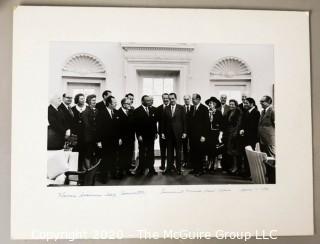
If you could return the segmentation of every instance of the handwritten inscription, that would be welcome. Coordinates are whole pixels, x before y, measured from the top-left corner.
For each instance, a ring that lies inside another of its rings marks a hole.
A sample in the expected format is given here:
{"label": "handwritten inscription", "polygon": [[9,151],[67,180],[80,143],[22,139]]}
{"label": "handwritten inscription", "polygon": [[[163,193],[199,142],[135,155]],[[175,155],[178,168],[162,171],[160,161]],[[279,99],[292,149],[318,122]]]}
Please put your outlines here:
{"label": "handwritten inscription", "polygon": [[[250,188],[252,187],[244,188],[213,188],[195,189],[189,188],[173,189],[169,187],[160,189],[159,194],[164,195],[190,194],[208,193],[209,194],[214,193],[218,194],[232,192],[248,192],[263,191],[267,191],[270,189],[264,186],[262,187],[258,187]],[[113,192],[98,193],[82,192],[79,193],[61,192],[58,193],[58,197],[63,198],[107,198],[133,196],[143,196],[148,194],[143,190],[137,189],[139,190],[129,190],[125,189],[118,192],[117,191]]]}

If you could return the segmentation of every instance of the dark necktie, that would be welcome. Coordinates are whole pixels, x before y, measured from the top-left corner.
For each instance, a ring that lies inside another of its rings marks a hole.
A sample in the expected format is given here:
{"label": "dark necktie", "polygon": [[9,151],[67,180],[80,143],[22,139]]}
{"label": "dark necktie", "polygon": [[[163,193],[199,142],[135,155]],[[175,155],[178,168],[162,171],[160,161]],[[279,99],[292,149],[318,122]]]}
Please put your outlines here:
{"label": "dark necktie", "polygon": [[74,117],[74,114],[71,108],[68,106],[68,110],[71,116]]}
{"label": "dark necktie", "polygon": [[111,119],[113,119],[114,115],[114,113],[112,109],[111,111]]}
{"label": "dark necktie", "polygon": [[193,115],[194,116],[195,116],[197,108],[198,107],[194,106]]}
{"label": "dark necktie", "polygon": [[171,114],[173,118],[174,115],[174,106],[171,106]]}
{"label": "dark necktie", "polygon": [[147,106],[146,108],[146,112],[149,117],[149,110]]}
{"label": "dark necktie", "polygon": [[188,104],[186,107],[186,111],[188,114],[190,110],[190,106]]}

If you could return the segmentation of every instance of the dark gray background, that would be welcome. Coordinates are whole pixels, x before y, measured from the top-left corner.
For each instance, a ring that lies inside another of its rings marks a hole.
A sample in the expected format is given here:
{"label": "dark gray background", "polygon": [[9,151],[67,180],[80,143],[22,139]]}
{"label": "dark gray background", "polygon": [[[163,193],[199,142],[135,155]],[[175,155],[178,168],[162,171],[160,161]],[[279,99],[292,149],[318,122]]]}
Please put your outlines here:
{"label": "dark gray background", "polygon": [[[319,210],[320,182],[320,139],[320,113],[319,109],[320,99],[320,66],[320,0],[157,0],[67,0],[24,0],[0,0],[0,205],[0,244],[15,243],[46,243],[46,241],[10,241],[10,156],[11,140],[10,136],[11,126],[11,102],[12,38],[12,26],[13,10],[16,5],[63,5],[86,6],[153,7],[173,7],[196,8],[222,8],[245,9],[289,10],[297,10],[310,11],[311,62],[312,100],[313,132],[314,180],[315,236],[295,237],[281,237],[276,240],[263,241],[265,243],[269,242],[276,243],[289,243],[296,244],[320,243],[319,226],[320,214]],[[99,240],[93,241],[77,240],[72,243],[149,243],[149,240],[123,240],[113,241]],[[208,243],[243,243],[242,239],[238,241],[230,240],[214,240],[202,240],[197,242]],[[196,241],[188,240],[180,241],[176,240],[155,240],[151,243],[193,243]],[[295,102],[303,103],[303,101],[295,101],[294,98],[288,98],[288,104],[294,105]],[[246,243],[257,243],[261,241],[252,239]],[[55,243],[70,243],[66,239]],[[298,116],[302,114],[301,111],[296,111]]]}

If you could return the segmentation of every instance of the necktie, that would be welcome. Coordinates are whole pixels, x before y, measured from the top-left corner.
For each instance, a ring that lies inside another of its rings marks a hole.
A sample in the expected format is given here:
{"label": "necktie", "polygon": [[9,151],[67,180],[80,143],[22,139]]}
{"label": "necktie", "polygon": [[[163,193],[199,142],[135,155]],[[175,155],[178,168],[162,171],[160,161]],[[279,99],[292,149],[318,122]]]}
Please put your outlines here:
{"label": "necktie", "polygon": [[146,112],[149,117],[149,110],[147,106],[146,108]]}
{"label": "necktie", "polygon": [[265,113],[265,109],[263,109],[261,115],[261,117],[264,117]]}
{"label": "necktie", "polygon": [[194,116],[195,116],[197,108],[198,107],[194,106],[193,115]]}
{"label": "necktie", "polygon": [[186,111],[188,114],[190,110],[190,106],[188,104],[186,107]]}
{"label": "necktie", "polygon": [[114,115],[114,113],[112,109],[111,111],[111,119],[113,119]]}
{"label": "necktie", "polygon": [[74,114],[71,108],[68,106],[68,110],[71,116],[74,117]]}
{"label": "necktie", "polygon": [[172,118],[174,115],[174,106],[171,106],[171,108]]}

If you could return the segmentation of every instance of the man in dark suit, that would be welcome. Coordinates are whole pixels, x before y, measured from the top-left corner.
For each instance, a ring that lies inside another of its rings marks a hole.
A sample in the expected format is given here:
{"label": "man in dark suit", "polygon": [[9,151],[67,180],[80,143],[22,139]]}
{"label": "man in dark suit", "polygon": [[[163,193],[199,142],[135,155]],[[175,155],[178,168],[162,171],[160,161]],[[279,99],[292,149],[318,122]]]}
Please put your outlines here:
{"label": "man in dark suit", "polygon": [[256,144],[258,141],[258,126],[260,117],[260,113],[259,112],[256,108],[255,100],[253,98],[247,97],[243,102],[244,111],[241,123],[240,130],[240,136],[242,143],[243,147],[242,151],[243,159],[243,172],[242,172],[244,176],[250,176],[250,171],[248,162],[245,151],[245,147],[249,145],[251,146],[254,151],[255,149]]}
{"label": "man in dark suit", "polygon": [[240,136],[244,137],[243,138],[243,141],[245,146],[250,145],[254,151],[255,149],[256,144],[258,141],[258,127],[260,116],[260,114],[255,105],[255,100],[249,97],[244,100],[244,107],[245,111],[243,114],[240,131]]}
{"label": "man in dark suit", "polygon": [[[189,137],[187,134],[187,136],[183,141],[183,165],[181,166],[185,167],[190,168],[190,146]],[[184,106],[186,117],[186,123],[187,129],[190,122],[191,110],[193,106],[191,103],[191,97],[190,95],[186,95],[183,97],[184,101]]]}
{"label": "man in dark suit", "polygon": [[[221,112],[223,116],[223,119],[222,128],[224,128],[226,127],[227,119],[227,115],[230,109],[229,105],[227,105],[227,95],[223,94],[221,94],[220,98],[221,106],[219,109]],[[227,146],[224,142],[224,144],[221,157],[221,165],[223,172],[227,172],[229,168],[228,157],[227,153],[226,155],[227,150]]]}
{"label": "man in dark suit", "polygon": [[149,95],[144,95],[141,100],[142,105],[135,109],[133,117],[134,121],[136,136],[138,141],[139,147],[139,164],[136,173],[138,175],[144,175],[145,170],[149,168],[148,176],[152,176],[157,174],[154,168],[154,142],[157,137],[157,125],[156,112],[154,107],[152,107],[152,99]]}
{"label": "man in dark suit", "polygon": [[199,176],[203,174],[203,166],[204,160],[205,146],[206,136],[209,130],[209,114],[208,109],[205,105],[201,104],[201,96],[198,94],[192,94],[192,101],[194,106],[191,111],[190,124],[188,128],[188,133],[190,140],[190,152],[191,160],[190,158],[193,170],[189,173]]}
{"label": "man in dark suit", "polygon": [[129,99],[124,97],[121,101],[121,107],[118,111],[119,119],[119,126],[118,126],[120,134],[120,137],[122,141],[122,145],[119,148],[119,161],[120,171],[120,175],[121,177],[123,173],[129,176],[133,175],[130,170],[132,161],[132,153],[133,155],[135,137],[133,123],[133,110],[130,109],[131,103]]}
{"label": "man in dark suit", "polygon": [[245,111],[244,104],[245,101],[247,97],[248,96],[244,94],[243,93],[241,97],[242,103],[239,104],[239,107],[243,113]]}
{"label": "man in dark suit", "polygon": [[117,163],[116,165],[117,157],[117,152],[122,143],[119,132],[119,116],[116,109],[117,104],[116,100],[113,96],[109,96],[106,100],[107,106],[105,110],[100,110],[97,116],[98,146],[102,148],[102,163],[101,170],[103,175],[102,181],[106,182],[108,178],[108,174],[110,173],[112,178],[117,178]]}
{"label": "man in dark suit", "polygon": [[[181,164],[182,144],[182,140],[186,138],[186,115],[184,109],[184,107],[176,103],[177,96],[174,92],[169,94],[170,105],[166,107],[163,116],[163,130],[161,134],[162,139],[167,140],[168,152],[168,159],[167,168],[165,172],[167,174],[173,172],[171,171],[176,171],[178,175],[181,175]],[[174,167],[174,151],[176,155],[176,163]]]}
{"label": "man in dark suit", "polygon": [[[129,109],[131,112],[129,113],[132,113],[132,115],[135,108],[133,105],[134,103],[134,94],[132,93],[127,93],[125,96],[125,98],[128,98],[130,102],[130,106]],[[136,160],[135,153],[135,146],[136,148],[135,142],[133,147],[132,154],[132,158],[131,169],[134,169],[135,167]]]}
{"label": "man in dark suit", "polygon": [[106,103],[106,99],[113,94],[112,93],[110,90],[105,90],[102,94],[102,96],[103,100],[97,103],[96,106],[96,107],[99,111],[104,110],[105,110],[107,105]]}
{"label": "man in dark suit", "polygon": [[156,114],[158,125],[158,134],[160,135],[159,138],[160,151],[161,157],[161,163],[160,170],[165,170],[166,165],[167,149],[167,141],[161,137],[161,135],[163,132],[163,126],[162,119],[163,121],[163,116],[165,109],[169,104],[169,95],[168,93],[164,93],[163,92],[162,97],[163,104],[157,107],[156,110]]}
{"label": "man in dark suit", "polygon": [[127,93],[125,96],[125,98],[128,98],[130,102],[130,107],[129,108],[130,110],[134,110],[134,105],[133,107],[134,99],[134,94],[132,93]]}
{"label": "man in dark suit", "polygon": [[68,129],[65,122],[63,114],[58,108],[61,102],[61,98],[57,96],[54,96],[54,97],[50,99],[50,104],[48,107],[48,131],[47,146],[47,150],[59,150],[63,149],[65,140],[69,133],[67,131]]}
{"label": "man in dark suit", "polygon": [[75,124],[74,114],[72,109],[71,107],[72,99],[72,95],[68,93],[64,93],[62,97],[62,102],[59,106],[58,108],[63,114],[66,125],[67,128],[70,129],[71,133],[73,132]]}

